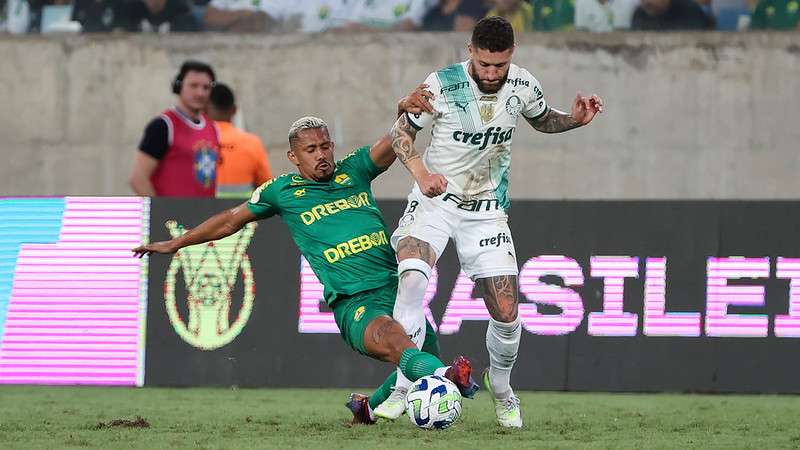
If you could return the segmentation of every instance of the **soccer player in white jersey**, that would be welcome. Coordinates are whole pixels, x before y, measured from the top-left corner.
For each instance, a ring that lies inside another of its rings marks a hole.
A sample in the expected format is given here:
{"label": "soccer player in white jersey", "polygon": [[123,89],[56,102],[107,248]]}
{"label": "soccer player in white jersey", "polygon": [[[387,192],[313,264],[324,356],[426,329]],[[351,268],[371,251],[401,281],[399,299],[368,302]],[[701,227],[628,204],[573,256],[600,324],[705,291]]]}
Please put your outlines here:
{"label": "soccer player in white jersey", "polygon": [[[578,94],[568,114],[548,106],[538,81],[526,70],[510,63],[515,47],[512,27],[504,18],[490,17],[477,22],[468,48],[470,60],[433,72],[424,82],[433,94],[433,114],[401,115],[391,131],[393,149],[416,181],[408,200],[408,205],[391,240],[397,252],[399,281],[394,317],[414,340],[423,339],[425,327],[422,303],[431,270],[450,238],[454,241],[462,269],[481,287],[490,318],[486,338],[490,366],[484,374],[484,385],[494,398],[498,423],[505,427],[522,427],[519,401],[510,385],[510,375],[518,353],[521,329],[518,313],[518,267],[506,213],[509,202],[507,190],[512,138],[520,115],[536,130],[547,133],[562,132],[588,124],[602,108],[602,100],[597,96],[585,97]],[[399,374],[395,393],[374,411],[377,416],[395,418],[402,414],[402,401],[406,380]],[[417,131],[433,124],[431,143],[422,158],[413,145]]]}

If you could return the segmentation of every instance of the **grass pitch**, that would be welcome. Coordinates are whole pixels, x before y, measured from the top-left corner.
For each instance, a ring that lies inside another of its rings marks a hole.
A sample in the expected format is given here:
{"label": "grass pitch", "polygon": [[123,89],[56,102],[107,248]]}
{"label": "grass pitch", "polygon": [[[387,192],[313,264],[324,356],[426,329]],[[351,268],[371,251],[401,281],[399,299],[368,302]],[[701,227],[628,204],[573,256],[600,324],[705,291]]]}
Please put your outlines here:
{"label": "grass pitch", "polygon": [[761,450],[800,447],[800,396],[763,396],[639,394],[521,393],[525,427],[521,430],[502,430],[495,425],[491,406],[486,393],[479,393],[475,400],[464,400],[464,414],[458,424],[445,431],[424,431],[415,428],[405,416],[394,423],[349,427],[350,414],[343,406],[349,390],[212,389],[202,388],[182,389],[0,386],[0,449],[127,448],[156,449],[248,449],[252,448],[353,449],[378,450],[425,448],[461,449],[582,448],[757,448]]}

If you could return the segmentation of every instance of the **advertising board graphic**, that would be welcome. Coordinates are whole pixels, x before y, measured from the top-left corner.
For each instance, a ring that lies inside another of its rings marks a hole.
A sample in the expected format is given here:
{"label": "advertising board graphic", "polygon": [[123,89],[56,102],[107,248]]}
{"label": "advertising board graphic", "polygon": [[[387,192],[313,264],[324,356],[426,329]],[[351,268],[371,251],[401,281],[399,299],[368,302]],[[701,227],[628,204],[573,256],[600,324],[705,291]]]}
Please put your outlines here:
{"label": "advertising board graphic", "polygon": [[131,256],[130,250],[148,236],[149,200],[132,197],[68,197],[64,198],[0,198],[3,234],[0,241],[0,384],[53,384],[142,385],[144,381],[144,328],[146,308],[147,268],[144,262]]}

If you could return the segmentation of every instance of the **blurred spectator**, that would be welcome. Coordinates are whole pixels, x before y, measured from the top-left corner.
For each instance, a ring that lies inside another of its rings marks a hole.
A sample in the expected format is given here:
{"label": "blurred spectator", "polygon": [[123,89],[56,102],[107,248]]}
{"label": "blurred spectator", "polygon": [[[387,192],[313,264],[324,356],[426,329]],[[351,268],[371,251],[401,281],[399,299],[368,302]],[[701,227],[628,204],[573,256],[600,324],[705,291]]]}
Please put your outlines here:
{"label": "blurred spectator", "polygon": [[695,0],[696,2],[700,7],[703,12],[710,17],[714,17],[714,14],[712,8],[712,0]]}
{"label": "blurred spectator", "polygon": [[491,0],[492,8],[487,13],[486,17],[499,16],[504,18],[510,22],[515,34],[533,30],[533,8],[528,2],[521,0]]}
{"label": "blurred spectator", "polygon": [[729,31],[744,30],[748,29],[751,19],[751,13],[755,10],[757,1],[755,0],[713,0],[712,5],[712,14],[716,21],[716,28],[719,30]]}
{"label": "blurred spectator", "polygon": [[659,31],[680,30],[709,30],[715,28],[715,22],[713,18],[705,13],[695,1],[691,0],[641,0],[640,4],[634,13],[632,21],[632,29],[637,30]]}
{"label": "blurred spectator", "polygon": [[401,31],[411,31],[420,27],[424,16],[430,8],[429,0],[347,0],[352,4],[349,16],[351,21],[343,28],[353,31],[388,30]]}
{"label": "blurred spectator", "polygon": [[31,31],[45,31],[47,19],[47,9],[57,4],[69,6],[72,20],[79,22],[84,32],[107,32],[115,30],[119,30],[135,32],[143,30],[143,24],[150,29],[184,32],[197,31],[198,27],[191,10],[189,0],[75,0],[71,1],[55,0],[29,0],[31,8]]}
{"label": "blurred spectator", "polygon": [[19,34],[28,32],[30,24],[30,14],[31,16],[30,6],[27,0],[8,0],[4,8],[5,16],[6,30],[10,33],[15,34]]}
{"label": "blurred spectator", "polygon": [[576,29],[595,32],[608,32],[617,29],[626,29],[630,28],[633,14],[637,6],[638,0],[577,0],[575,4],[575,17],[574,24]]}
{"label": "blurred spectator", "polygon": [[575,0],[532,0],[534,14],[533,29],[536,31],[563,31],[573,29],[575,14]]}
{"label": "blurred spectator", "polygon": [[267,13],[268,2],[271,7],[274,1],[266,0],[211,0],[206,9],[204,20],[205,27],[210,30],[241,32],[262,32],[270,30],[276,26],[276,18]]}
{"label": "blurred spectator", "polygon": [[120,30],[132,32],[141,31],[141,23],[143,18],[139,6],[140,2],[120,0],[75,0],[72,18],[81,23],[84,32],[106,32]]}
{"label": "blurred spectator", "polygon": [[[67,23],[70,19],[70,13],[71,5],[70,0],[27,0],[27,17],[21,16],[20,30],[16,32],[28,32],[37,33],[59,22]],[[20,10],[21,1],[14,1],[12,7],[18,12],[24,12],[24,6]],[[78,30],[64,30],[67,31],[80,31]]]}
{"label": "blurred spectator", "polygon": [[800,20],[800,3],[796,0],[760,0],[757,5],[751,17],[751,23],[750,27],[753,29],[761,29],[784,30],[798,29],[798,23]]}
{"label": "blurred spectator", "polygon": [[177,97],[176,105],[168,109],[148,124],[141,140],[129,181],[130,186],[137,195],[150,196],[213,197],[216,192],[216,173],[219,151],[219,140],[216,125],[201,112],[207,108],[210,92],[215,81],[213,69],[205,63],[187,60],[181,67],[172,84],[172,91]]}
{"label": "blurred spectator", "polygon": [[208,4],[211,0],[192,0],[191,3],[192,3],[191,8],[194,19],[200,31],[205,31],[204,20],[205,15]]}
{"label": "blurred spectator", "polygon": [[487,9],[482,0],[440,0],[437,6],[428,11],[423,19],[422,30],[427,31],[446,31],[471,32],[478,20],[487,15]]}
{"label": "blurred spectator", "polygon": [[[163,24],[168,24],[169,31],[178,32],[189,32],[198,31],[199,27],[194,18],[189,0],[132,0],[135,5],[139,17],[156,28],[160,28]],[[128,0],[116,0],[119,1],[130,1]]]}
{"label": "blurred spectator", "polygon": [[212,89],[208,109],[208,117],[215,121],[219,131],[220,151],[220,163],[217,174],[217,198],[248,198],[255,188],[262,184],[272,177],[266,151],[259,137],[255,135],[236,128],[232,123],[232,119],[237,111],[234,94],[229,87],[218,82]]}
{"label": "blurred spectator", "polygon": [[280,31],[300,31],[308,33],[314,33],[323,32],[330,29],[345,27],[351,20],[350,14],[353,7],[353,0],[283,0],[285,4],[281,8],[277,3],[272,12],[280,22]]}

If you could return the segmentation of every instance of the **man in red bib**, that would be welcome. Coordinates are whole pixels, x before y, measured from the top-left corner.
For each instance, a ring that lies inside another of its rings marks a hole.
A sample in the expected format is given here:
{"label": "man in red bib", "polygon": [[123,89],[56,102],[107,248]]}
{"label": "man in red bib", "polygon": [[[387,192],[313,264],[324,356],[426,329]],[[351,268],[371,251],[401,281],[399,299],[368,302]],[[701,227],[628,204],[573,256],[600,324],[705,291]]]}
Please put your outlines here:
{"label": "man in red bib", "polygon": [[215,75],[210,65],[195,61],[187,61],[182,66],[172,85],[172,91],[177,97],[177,104],[152,120],[147,126],[142,137],[129,181],[130,186],[137,195],[148,196],[214,197],[216,192],[216,175],[219,158],[219,137],[215,124],[202,113],[208,103],[211,89],[215,82]]}

